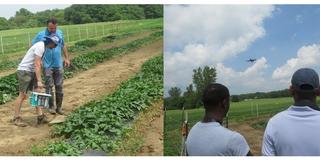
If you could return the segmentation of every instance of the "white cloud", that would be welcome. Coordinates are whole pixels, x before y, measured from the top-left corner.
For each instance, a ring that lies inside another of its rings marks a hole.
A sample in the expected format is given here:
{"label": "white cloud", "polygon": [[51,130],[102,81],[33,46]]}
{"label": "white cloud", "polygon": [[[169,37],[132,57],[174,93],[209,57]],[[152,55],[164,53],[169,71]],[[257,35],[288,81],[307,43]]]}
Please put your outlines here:
{"label": "white cloud", "polygon": [[274,7],[269,5],[222,5],[192,5],[188,6],[176,5],[165,6],[165,90],[173,86],[184,87],[191,83],[192,69],[206,65],[213,66],[229,58],[234,57],[244,51],[255,41],[265,35],[265,31],[263,27],[263,22],[265,18],[270,17]]}
{"label": "white cloud", "polygon": [[278,80],[282,82],[289,82],[292,75],[297,69],[304,67],[319,67],[320,57],[320,44],[311,44],[313,45],[309,45],[303,46],[298,50],[296,58],[292,58],[288,60],[287,60],[286,64],[283,65],[275,69],[272,75],[272,78],[276,80]]}
{"label": "white cloud", "polygon": [[217,81],[221,83],[226,85],[230,90],[231,93],[236,94],[246,92],[256,91],[257,88],[259,88],[259,91],[263,91],[267,90],[271,87],[269,86],[268,85],[267,81],[264,77],[264,72],[267,68],[268,67],[266,57],[261,57],[263,58],[258,59],[254,64],[243,71],[235,71],[234,69],[226,67],[221,63],[218,63],[216,66],[217,72],[219,76]]}

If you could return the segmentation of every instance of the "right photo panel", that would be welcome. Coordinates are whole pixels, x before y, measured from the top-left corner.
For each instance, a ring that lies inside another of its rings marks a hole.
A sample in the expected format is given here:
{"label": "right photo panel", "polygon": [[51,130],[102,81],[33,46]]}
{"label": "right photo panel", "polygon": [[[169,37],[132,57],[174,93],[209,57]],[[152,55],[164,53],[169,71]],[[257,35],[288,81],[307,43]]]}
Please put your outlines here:
{"label": "right photo panel", "polygon": [[317,98],[320,94],[319,84],[320,54],[320,5],[164,5],[164,152],[164,156],[307,156],[320,156],[320,111]]}

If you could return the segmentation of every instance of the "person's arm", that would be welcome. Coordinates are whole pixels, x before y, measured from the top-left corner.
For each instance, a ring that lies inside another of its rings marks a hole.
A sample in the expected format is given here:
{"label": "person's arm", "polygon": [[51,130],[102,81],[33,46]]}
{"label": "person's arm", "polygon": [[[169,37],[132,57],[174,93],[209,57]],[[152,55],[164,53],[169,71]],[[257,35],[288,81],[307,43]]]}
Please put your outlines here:
{"label": "person's arm", "polygon": [[64,39],[64,35],[62,31],[59,31],[60,35],[59,33],[61,41],[60,44],[61,44],[64,57],[64,65],[65,67],[69,67],[70,65],[69,53],[68,52],[67,45],[65,43]]}
{"label": "person's arm", "polygon": [[64,64],[67,68],[68,67],[70,66],[70,62],[69,55],[66,45],[64,44],[63,48],[64,60]]}
{"label": "person's arm", "polygon": [[232,154],[232,156],[250,156],[253,154],[250,152],[250,148],[244,137],[238,133],[234,133],[236,134],[233,134],[228,145],[228,147],[230,150]]}
{"label": "person's arm", "polygon": [[43,87],[41,75],[41,57],[37,56],[35,56],[35,71],[38,87],[38,88],[42,88]]}

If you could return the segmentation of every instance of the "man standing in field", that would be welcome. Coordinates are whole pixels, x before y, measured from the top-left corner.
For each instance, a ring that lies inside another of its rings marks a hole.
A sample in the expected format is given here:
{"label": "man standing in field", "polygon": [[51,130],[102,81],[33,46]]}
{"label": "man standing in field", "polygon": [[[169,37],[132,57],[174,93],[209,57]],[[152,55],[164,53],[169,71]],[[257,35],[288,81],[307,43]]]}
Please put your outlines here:
{"label": "man standing in field", "polygon": [[207,86],[203,93],[202,99],[204,106],[205,110],[205,114],[203,120],[195,124],[190,131],[186,143],[187,151],[188,155],[193,156],[242,156],[251,155],[249,147],[244,137],[238,133],[230,130],[222,126],[223,120],[227,113],[229,109],[229,97],[230,97],[228,89],[222,84],[215,83]]}
{"label": "man standing in field", "polygon": [[[44,69],[45,81],[45,85],[46,93],[52,95],[52,98],[50,98],[49,105],[49,111],[52,115],[57,113],[61,115],[63,115],[62,109],[63,93],[63,62],[61,52],[63,52],[64,56],[64,65],[69,68],[70,64],[69,56],[66,45],[64,42],[64,36],[62,31],[58,29],[57,28],[57,23],[56,19],[52,18],[47,21],[47,28],[43,31],[39,32],[35,38],[33,39],[32,44],[34,44],[42,39],[42,38],[51,34],[54,34],[59,37],[60,41],[56,48],[51,49],[47,49],[43,59],[42,60],[43,65]],[[54,99],[53,86],[55,86],[55,91],[56,107],[54,110],[54,106],[53,99]]]}
{"label": "man standing in field", "polygon": [[[47,37],[43,37],[45,38],[43,40],[36,43],[29,49],[23,59],[19,65],[17,70],[17,74],[19,82],[19,95],[17,99],[17,104],[15,108],[15,114],[13,120],[14,124],[17,126],[21,127],[25,127],[28,125],[23,122],[22,123],[22,118],[20,116],[21,107],[23,102],[27,97],[27,94],[28,90],[32,90],[34,89],[39,92],[40,90],[43,86],[41,80],[42,82],[41,75],[41,59],[45,53],[46,48],[47,49],[51,49],[55,47],[56,47],[59,42],[59,38],[56,36],[51,36]],[[39,124],[43,123],[47,123],[47,119],[45,115],[43,114],[42,109],[39,105],[36,109],[38,115],[37,122]]]}
{"label": "man standing in field", "polygon": [[291,85],[289,90],[292,96],[293,96],[294,104],[288,108],[288,109],[277,114],[270,119],[265,130],[262,147],[262,154],[269,156],[320,156],[320,113],[319,108],[316,103],[316,96],[318,96],[320,92],[319,87],[319,76],[313,69],[303,68],[296,71],[293,75],[291,81]]}

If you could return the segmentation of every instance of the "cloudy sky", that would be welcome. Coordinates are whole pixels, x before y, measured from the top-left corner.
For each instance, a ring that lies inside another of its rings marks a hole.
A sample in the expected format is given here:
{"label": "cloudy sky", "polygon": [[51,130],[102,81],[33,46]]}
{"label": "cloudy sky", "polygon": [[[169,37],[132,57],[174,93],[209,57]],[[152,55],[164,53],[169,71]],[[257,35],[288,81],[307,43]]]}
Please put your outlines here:
{"label": "cloudy sky", "polygon": [[[166,5],[165,11],[165,96],[170,87],[177,86],[184,90],[186,86],[192,82],[192,69],[206,65],[217,68],[217,82],[224,84],[229,87],[231,94],[236,94],[263,91],[268,91],[284,89],[289,87],[291,76],[296,69],[303,67],[310,67],[316,69],[320,74],[320,5],[251,5],[249,6],[243,5]],[[258,60],[253,64],[245,61],[250,58],[255,58]]]}
{"label": "cloudy sky", "polygon": [[35,13],[39,11],[43,11],[49,9],[54,9],[58,8],[59,9],[63,9],[71,5],[63,4],[57,4],[49,5],[51,4],[34,5],[20,5],[16,4],[14,5],[10,5],[0,4],[0,17],[4,17],[8,19],[13,16],[15,15],[16,11],[17,11],[21,8],[23,8],[27,9],[32,12]]}

